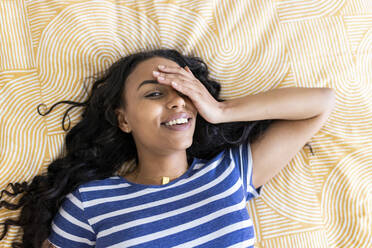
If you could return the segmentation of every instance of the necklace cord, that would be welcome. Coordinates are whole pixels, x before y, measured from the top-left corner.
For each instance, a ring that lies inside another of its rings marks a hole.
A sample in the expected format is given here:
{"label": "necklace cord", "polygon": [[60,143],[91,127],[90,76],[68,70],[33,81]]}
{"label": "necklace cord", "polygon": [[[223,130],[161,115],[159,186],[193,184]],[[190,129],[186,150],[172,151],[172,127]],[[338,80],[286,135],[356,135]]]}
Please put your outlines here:
{"label": "necklace cord", "polygon": [[[163,185],[169,183],[171,179],[173,180],[181,176],[185,173],[186,173],[189,168],[189,165],[186,170],[180,174],[175,177],[169,178],[171,177],[163,176],[162,175],[161,180]],[[137,169],[134,172],[135,176],[134,174],[134,178],[137,182],[138,175],[139,173]],[[149,178],[153,179],[153,177],[141,177],[144,178]]]}

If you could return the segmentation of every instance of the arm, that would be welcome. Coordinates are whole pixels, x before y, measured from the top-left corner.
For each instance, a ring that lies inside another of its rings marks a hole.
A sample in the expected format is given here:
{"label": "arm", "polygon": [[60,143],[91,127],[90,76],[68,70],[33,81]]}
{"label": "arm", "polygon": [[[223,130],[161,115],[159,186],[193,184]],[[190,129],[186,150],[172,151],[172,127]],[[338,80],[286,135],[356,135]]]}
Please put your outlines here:
{"label": "arm", "polygon": [[249,121],[269,119],[279,119],[272,123],[266,131],[261,137],[251,144],[251,148],[253,163],[253,176],[252,174],[253,185],[257,188],[267,182],[284,168],[313,135],[317,133],[327,120],[334,106],[335,96],[334,90],[329,88],[280,88],[254,95],[250,95],[240,98],[221,102],[221,108],[223,119],[218,122]]}

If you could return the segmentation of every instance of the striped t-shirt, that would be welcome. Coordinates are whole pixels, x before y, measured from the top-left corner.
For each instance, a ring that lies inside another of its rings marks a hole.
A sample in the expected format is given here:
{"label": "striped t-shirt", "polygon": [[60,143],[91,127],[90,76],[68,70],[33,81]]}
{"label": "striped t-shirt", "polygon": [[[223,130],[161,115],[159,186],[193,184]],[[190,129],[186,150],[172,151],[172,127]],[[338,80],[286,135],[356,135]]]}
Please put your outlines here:
{"label": "striped t-shirt", "polygon": [[146,185],[129,182],[124,177],[114,176],[106,179],[93,181],[82,185],[76,190],[67,196],[52,223],[52,230],[48,240],[57,247],[69,248],[80,247],[131,247],[140,248],[149,247],[153,248],[180,247],[253,247],[255,239],[253,224],[246,208],[247,201],[259,195],[259,189],[255,189],[252,183],[252,158],[249,142],[236,147],[224,150],[209,161],[195,158],[186,173],[165,185]]}

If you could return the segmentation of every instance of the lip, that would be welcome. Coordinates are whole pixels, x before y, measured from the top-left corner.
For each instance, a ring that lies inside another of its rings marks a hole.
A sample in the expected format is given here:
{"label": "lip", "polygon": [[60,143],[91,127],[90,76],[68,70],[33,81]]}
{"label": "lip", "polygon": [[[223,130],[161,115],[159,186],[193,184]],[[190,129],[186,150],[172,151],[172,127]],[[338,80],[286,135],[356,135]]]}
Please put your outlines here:
{"label": "lip", "polygon": [[180,112],[182,113],[177,113],[172,115],[165,121],[161,123],[161,125],[165,125],[165,123],[181,118],[191,119],[191,115],[186,113],[187,112]]}
{"label": "lip", "polygon": [[162,126],[173,131],[182,131],[186,130],[190,128],[192,124],[191,125],[191,121],[189,121],[186,123],[173,125],[171,126],[166,126],[164,123]]}

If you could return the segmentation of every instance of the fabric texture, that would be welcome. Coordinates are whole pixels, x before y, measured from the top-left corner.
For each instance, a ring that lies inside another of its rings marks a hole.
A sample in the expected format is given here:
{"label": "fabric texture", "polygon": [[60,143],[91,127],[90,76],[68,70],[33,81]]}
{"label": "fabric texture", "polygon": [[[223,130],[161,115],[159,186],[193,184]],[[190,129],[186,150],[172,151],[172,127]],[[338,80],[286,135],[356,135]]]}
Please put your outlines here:
{"label": "fabric texture", "polygon": [[56,246],[64,248],[81,247],[150,247],[186,247],[253,247],[255,239],[253,224],[246,208],[246,202],[260,195],[252,184],[252,162],[249,144],[243,144],[238,147],[227,149],[208,161],[195,158],[185,174],[165,185],[146,185],[129,182],[123,177],[115,176],[107,179],[94,181],[81,186],[75,191],[67,196],[52,224],[52,233],[48,240]]}
{"label": "fabric texture", "polygon": [[[89,77],[105,69],[120,57],[140,50],[163,47],[174,48],[187,54],[200,56],[208,65],[211,77],[221,83],[221,98],[230,99],[263,92],[274,88],[297,87],[330,87],[336,90],[336,105],[327,122],[310,141],[315,155],[306,147],[300,150],[286,168],[262,187],[261,196],[248,202],[247,208],[254,224],[257,241],[254,247],[277,248],[317,248],[372,247],[372,221],[371,206],[372,168],[372,0],[202,0],[96,0],[74,1],[24,0],[2,0],[0,4],[0,189],[5,189],[10,182],[29,181],[36,175],[45,172],[48,165],[63,152],[65,132],[61,124],[63,114],[70,105],[59,105],[45,117],[39,115],[36,108],[42,102],[49,109],[55,102],[63,100],[84,101],[92,81]],[[12,226],[4,240],[0,241],[0,247],[11,247],[11,241],[20,241],[22,236],[20,228]],[[7,218],[17,218],[20,211],[9,211],[0,207],[0,224]],[[79,121],[81,109],[77,108],[70,112],[71,128]],[[5,199],[16,203],[20,197],[14,199],[4,195]]]}

